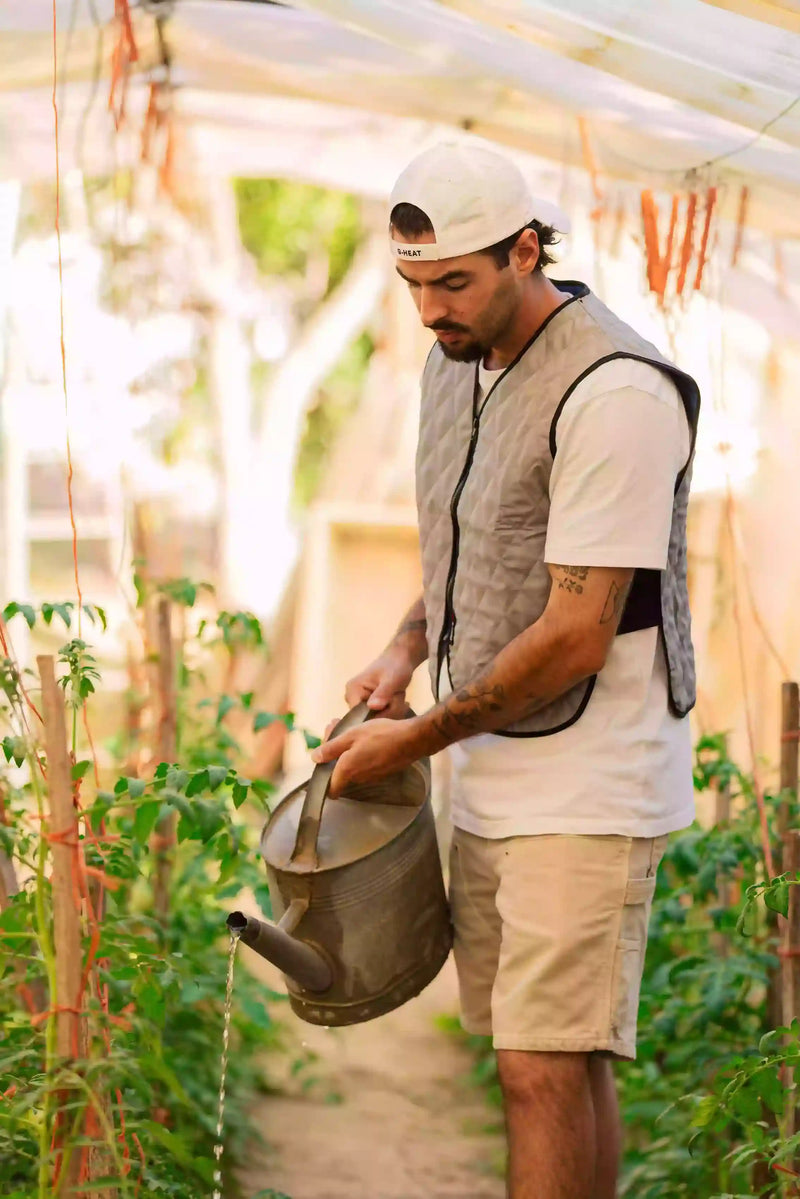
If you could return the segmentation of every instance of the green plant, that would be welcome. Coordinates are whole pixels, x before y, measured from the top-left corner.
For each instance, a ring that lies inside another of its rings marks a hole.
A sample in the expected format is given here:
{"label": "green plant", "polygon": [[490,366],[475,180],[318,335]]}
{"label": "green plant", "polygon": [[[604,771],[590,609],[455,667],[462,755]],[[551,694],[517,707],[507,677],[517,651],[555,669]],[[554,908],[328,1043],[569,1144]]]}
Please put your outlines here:
{"label": "green plant", "polygon": [[[778,968],[773,913],[786,914],[789,887],[800,883],[800,877],[764,877],[758,807],[752,781],[727,755],[725,736],[703,737],[696,747],[694,780],[698,793],[724,785],[730,791],[732,819],[711,829],[697,824],[671,837],[659,874],[641,993],[637,1061],[619,1066],[617,1078],[627,1135],[621,1194],[636,1199],[736,1199],[764,1194],[794,1194],[793,1161],[800,1151],[800,1135],[786,1131],[787,1070],[800,1065],[800,1027],[770,1029],[767,1014],[768,987]],[[468,1037],[474,1055],[473,1078],[499,1107],[501,1099],[489,1038]],[[769,834],[777,844],[778,797],[766,796]]]}
{"label": "green plant", "polygon": [[332,290],[346,274],[361,236],[361,225],[358,204],[353,196],[303,183],[274,179],[241,178],[234,181],[242,241],[264,273],[285,278],[300,278],[307,272],[310,259],[322,252],[328,257],[326,291]]}
{"label": "green plant", "polygon": [[[13,662],[0,660],[0,724],[5,724],[0,772],[0,851],[16,868],[21,884],[0,912],[0,1192],[6,1199],[59,1198],[69,1162],[93,1144],[120,1199],[193,1198],[212,1183],[225,983],[225,912],[245,887],[269,916],[268,894],[247,809],[261,809],[273,788],[269,781],[240,774],[241,746],[224,725],[234,708],[260,727],[273,716],[251,711],[253,695],[201,697],[206,655],[215,652],[202,630],[179,663],[177,705],[181,726],[182,763],[160,762],[150,778],[120,777],[111,789],[85,794],[91,779],[92,758],[73,759],[73,787],[82,812],[80,847],[75,846],[76,898],[83,914],[85,979],[82,1002],[87,1045],[73,1061],[62,1062],[55,1053],[54,948],[41,756],[22,683]],[[255,1132],[250,1117],[253,1093],[266,1086],[262,1054],[280,1047],[270,1008],[280,1000],[241,967],[236,976],[227,1095],[225,1196],[236,1196],[232,1170]],[[169,919],[157,920],[152,909],[153,829],[167,812],[176,812],[178,843],[170,877]],[[98,665],[87,643],[74,638],[59,653],[66,699],[74,714],[101,684]],[[260,645],[250,614],[223,613],[212,643]],[[39,614],[23,605],[7,605],[4,617],[49,623],[56,614],[69,629],[74,611],[71,605],[43,605]],[[193,603],[197,593],[176,585],[169,592],[171,602]]]}

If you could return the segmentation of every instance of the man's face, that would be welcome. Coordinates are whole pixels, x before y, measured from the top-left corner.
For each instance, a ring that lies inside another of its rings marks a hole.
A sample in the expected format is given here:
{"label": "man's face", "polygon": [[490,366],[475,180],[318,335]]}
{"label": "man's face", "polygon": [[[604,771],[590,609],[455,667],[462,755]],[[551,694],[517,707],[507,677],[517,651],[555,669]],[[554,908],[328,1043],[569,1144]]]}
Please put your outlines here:
{"label": "man's face", "polygon": [[[435,332],[444,353],[450,359],[466,362],[482,359],[502,336],[513,320],[520,298],[520,275],[515,268],[512,250],[512,265],[500,269],[490,254],[476,253],[435,261],[401,260],[397,265],[397,271],[407,284],[424,325]],[[414,239],[421,244],[434,242],[431,234]]]}

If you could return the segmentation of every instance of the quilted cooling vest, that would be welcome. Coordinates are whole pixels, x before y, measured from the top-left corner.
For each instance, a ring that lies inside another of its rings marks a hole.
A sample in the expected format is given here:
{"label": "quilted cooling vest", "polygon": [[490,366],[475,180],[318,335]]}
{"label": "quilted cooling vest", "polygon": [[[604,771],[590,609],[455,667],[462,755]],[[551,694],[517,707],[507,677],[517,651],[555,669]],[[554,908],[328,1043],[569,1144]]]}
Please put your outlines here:
{"label": "quilted cooling vest", "polygon": [[[645,361],[667,373],[677,385],[690,423],[692,452],[676,480],[667,567],[664,571],[637,570],[617,635],[657,625],[661,630],[668,667],[670,708],[675,715],[685,715],[695,703],[695,677],[686,576],[686,515],[700,398],[696,382],[667,361],[658,350],[619,319],[581,283],[553,282],[567,297],[501,375],[486,396],[480,397],[477,364],[449,361],[437,344],[430,353],[423,375],[416,480],[431,677],[436,698],[441,676],[456,690],[486,668],[498,652],[543,614],[552,584],[543,558],[549,511],[549,481],[557,445],[558,415],[575,387],[600,365],[617,357]],[[503,735],[533,737],[555,733],[577,721],[589,702],[596,676],[573,687],[548,706],[501,731]]]}

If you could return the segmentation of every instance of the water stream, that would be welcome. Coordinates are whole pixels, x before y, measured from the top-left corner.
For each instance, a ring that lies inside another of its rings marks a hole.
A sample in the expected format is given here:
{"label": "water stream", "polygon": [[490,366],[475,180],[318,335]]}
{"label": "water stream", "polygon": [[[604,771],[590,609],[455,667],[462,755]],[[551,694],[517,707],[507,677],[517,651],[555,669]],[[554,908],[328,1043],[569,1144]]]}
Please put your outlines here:
{"label": "water stream", "polygon": [[228,1064],[234,971],[236,952],[240,934],[231,931],[231,936],[228,963],[222,1047],[220,1069],[220,1081],[218,1115],[214,1153],[216,1164],[214,1175],[214,1184],[213,1199],[222,1199],[222,1175],[221,1162],[224,1146],[223,1136],[227,1070]]}

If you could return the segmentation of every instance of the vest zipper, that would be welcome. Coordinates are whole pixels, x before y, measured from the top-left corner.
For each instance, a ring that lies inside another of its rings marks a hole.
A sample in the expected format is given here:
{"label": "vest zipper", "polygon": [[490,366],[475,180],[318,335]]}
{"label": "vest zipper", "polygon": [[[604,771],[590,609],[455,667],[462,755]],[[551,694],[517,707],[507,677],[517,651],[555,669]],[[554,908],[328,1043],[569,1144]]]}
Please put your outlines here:
{"label": "vest zipper", "polygon": [[445,591],[445,601],[442,628],[439,636],[436,680],[438,696],[442,668],[454,641],[456,623],[453,602],[460,538],[460,528],[458,518],[458,505],[470,471],[474,456],[480,428],[480,413],[478,409],[479,373],[476,365],[473,398],[473,416],[470,440],[465,461],[451,499],[450,508],[452,527],[452,546]]}

